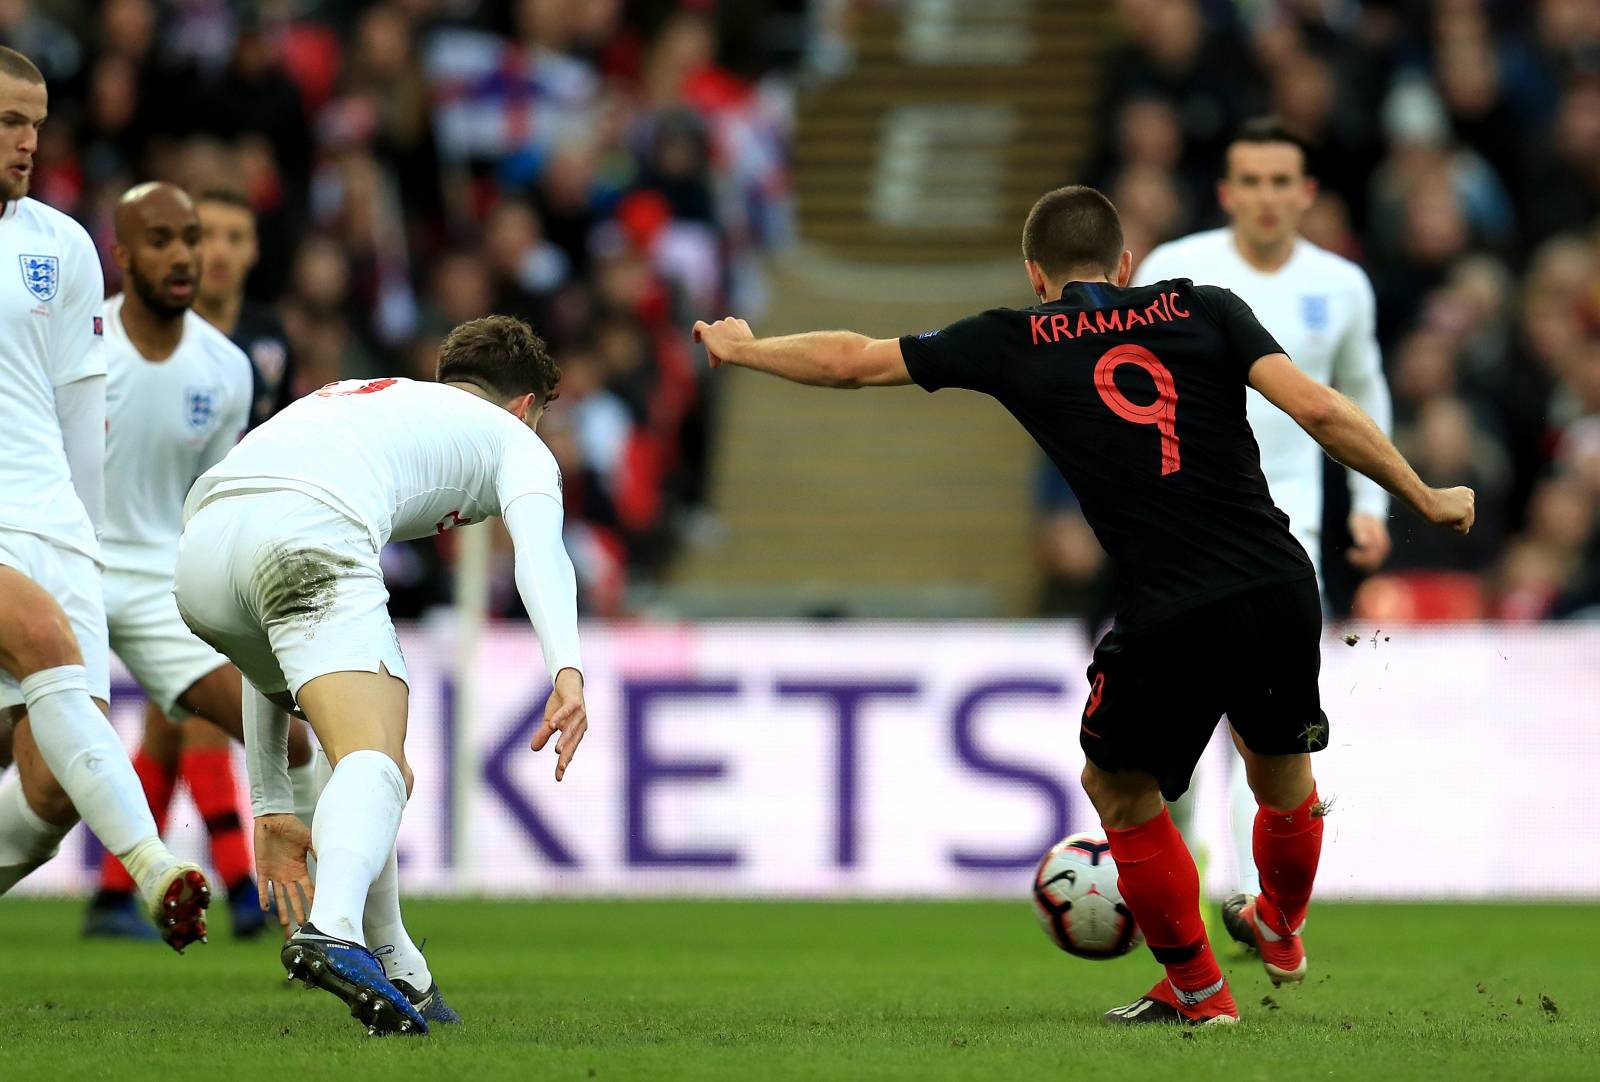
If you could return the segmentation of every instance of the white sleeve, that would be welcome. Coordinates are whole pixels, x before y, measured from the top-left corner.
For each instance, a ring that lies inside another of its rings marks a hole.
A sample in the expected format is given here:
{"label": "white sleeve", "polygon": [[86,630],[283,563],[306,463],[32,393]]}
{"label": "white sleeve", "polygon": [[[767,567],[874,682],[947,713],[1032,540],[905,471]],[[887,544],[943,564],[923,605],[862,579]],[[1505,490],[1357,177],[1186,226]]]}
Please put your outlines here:
{"label": "white sleeve", "polygon": [[[1387,436],[1392,430],[1392,401],[1382,367],[1381,352],[1376,336],[1375,321],[1376,302],[1372,287],[1364,274],[1360,274],[1360,285],[1356,302],[1356,313],[1335,354],[1332,374],[1334,386],[1355,401]],[[1389,511],[1389,494],[1378,484],[1357,471],[1347,472],[1352,511],[1386,519]]]}
{"label": "white sleeve", "polygon": [[570,668],[583,672],[577,626],[576,576],[562,539],[563,509],[559,500],[539,494],[516,499],[501,512],[515,549],[515,583],[541,645],[546,667],[552,679],[563,669]]}
{"label": "white sleeve", "polygon": [[253,386],[247,360],[240,354],[238,361],[246,367],[234,373],[233,385],[228,390],[228,397],[223,406],[222,419],[202,450],[197,475],[203,474],[222,460],[242,436],[247,424],[252,398]]}
{"label": "white sleeve", "polygon": [[61,277],[50,329],[50,360],[53,384],[58,387],[96,375],[105,375],[107,370],[101,349],[103,321],[104,279],[97,252],[87,233],[74,222],[66,227],[73,231],[63,238]]}
{"label": "white sleeve", "polygon": [[54,388],[55,407],[73,486],[85,508],[97,535],[104,520],[104,473],[106,449],[106,377],[102,372]]}
{"label": "white sleeve", "polygon": [[293,814],[296,809],[293,786],[288,770],[288,742],[291,717],[260,693],[248,680],[243,680],[242,716],[247,774],[249,780],[252,815],[258,817],[270,814]]}

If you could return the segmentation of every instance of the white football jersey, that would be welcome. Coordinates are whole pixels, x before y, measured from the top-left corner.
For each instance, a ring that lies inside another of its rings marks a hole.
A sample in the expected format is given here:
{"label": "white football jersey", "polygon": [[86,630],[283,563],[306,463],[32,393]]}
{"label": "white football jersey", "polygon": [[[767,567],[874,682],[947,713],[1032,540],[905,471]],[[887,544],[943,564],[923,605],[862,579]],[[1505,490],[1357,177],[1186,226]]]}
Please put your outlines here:
{"label": "white football jersey", "polygon": [[0,529],[37,534],[60,546],[99,560],[100,550],[89,516],[73,485],[55,405],[55,388],[106,372],[99,346],[104,283],[97,252],[87,232],[69,216],[35,200],[26,198],[0,204]]}
{"label": "white football jersey", "polygon": [[522,495],[543,494],[561,501],[561,477],[554,457],[535,433],[506,410],[459,388],[400,378],[338,381],[300,399],[250,433],[194,485],[185,508],[185,521],[211,496],[228,491],[291,490],[304,492],[365,525],[375,545],[431,535],[497,515]]}
{"label": "white football jersey", "polygon": [[[1241,297],[1300,369],[1323,384],[1332,385],[1351,396],[1387,433],[1393,414],[1375,334],[1375,297],[1367,276],[1358,265],[1301,238],[1287,262],[1275,272],[1264,273],[1251,266],[1239,252],[1229,227],[1194,234],[1159,246],[1143,261],[1134,277],[1134,285],[1181,277],[1226,287]],[[1323,497],[1321,448],[1289,417],[1252,388],[1248,391],[1247,414],[1261,452],[1261,464],[1275,503],[1290,517],[1292,530],[1304,541],[1320,538]],[[1352,507],[1386,518],[1389,494],[1364,476],[1350,470]]]}
{"label": "white football jersey", "polygon": [[184,313],[182,338],[176,350],[164,361],[148,362],[127,335],[121,316],[124,298],[120,294],[104,303],[104,350],[107,373],[107,410],[106,515],[101,535],[107,569],[171,575],[182,528],[184,500],[194,481],[228,452],[246,427],[252,394],[252,371],[246,355],[218,330],[192,311]]}

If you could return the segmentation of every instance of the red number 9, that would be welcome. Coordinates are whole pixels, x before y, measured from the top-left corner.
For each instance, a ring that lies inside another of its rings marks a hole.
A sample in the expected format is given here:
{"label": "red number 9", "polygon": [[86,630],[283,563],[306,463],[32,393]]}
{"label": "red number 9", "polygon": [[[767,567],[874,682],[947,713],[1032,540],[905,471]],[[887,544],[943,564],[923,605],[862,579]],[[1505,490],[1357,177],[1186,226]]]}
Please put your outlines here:
{"label": "red number 9", "polygon": [[[1172,374],[1150,350],[1135,344],[1121,344],[1110,349],[1098,360],[1094,375],[1096,387],[1104,403],[1120,417],[1135,424],[1147,425],[1154,424],[1160,433],[1162,462],[1161,469],[1162,477],[1180,470],[1179,440],[1176,431],[1176,412],[1177,394]],[[1114,377],[1116,369],[1123,364],[1133,364],[1147,372],[1154,382],[1157,393],[1155,400],[1144,405],[1132,402],[1115,386]]]}

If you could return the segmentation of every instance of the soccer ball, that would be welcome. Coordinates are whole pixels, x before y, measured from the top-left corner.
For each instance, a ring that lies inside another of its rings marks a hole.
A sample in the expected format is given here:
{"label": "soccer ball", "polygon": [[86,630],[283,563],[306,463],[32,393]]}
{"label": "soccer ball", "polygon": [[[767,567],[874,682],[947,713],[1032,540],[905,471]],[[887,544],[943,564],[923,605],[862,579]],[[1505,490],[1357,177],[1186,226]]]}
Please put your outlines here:
{"label": "soccer ball", "polygon": [[1064,839],[1051,848],[1040,861],[1034,879],[1032,895],[1036,915],[1045,934],[1061,949],[1080,958],[1105,959],[1121,956],[1143,944],[1143,937],[1118,890],[1116,869],[1107,840],[1089,833],[1076,833]]}

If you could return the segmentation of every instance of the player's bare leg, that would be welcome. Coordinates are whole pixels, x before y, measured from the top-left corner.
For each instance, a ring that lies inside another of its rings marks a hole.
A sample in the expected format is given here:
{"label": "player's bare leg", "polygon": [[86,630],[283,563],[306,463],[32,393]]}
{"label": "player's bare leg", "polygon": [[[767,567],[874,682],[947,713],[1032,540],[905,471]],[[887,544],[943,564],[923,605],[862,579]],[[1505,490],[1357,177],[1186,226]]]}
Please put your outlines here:
{"label": "player's bare leg", "polygon": [[[43,839],[46,827],[57,825],[44,812],[60,815],[57,807],[40,808],[33,798],[48,800],[57,784],[105,847],[123,861],[143,894],[164,937],[177,950],[205,937],[204,917],[210,890],[198,866],[175,859],[161,841],[128,756],[106,717],[107,706],[89,697],[84,660],[65,614],[47,591],[13,568],[0,567],[0,667],[20,683],[30,719],[18,734],[19,776],[23,767],[23,739],[38,753],[21,779],[23,801],[12,800],[10,817],[0,813],[0,833],[15,827],[24,838]],[[51,855],[25,844],[0,887],[6,889]]]}
{"label": "player's bare leg", "polygon": [[1259,895],[1237,894],[1224,903],[1224,916],[1232,936],[1241,941],[1253,941],[1274,984],[1303,981],[1308,965],[1301,937],[1320,854],[1325,809],[1317,795],[1309,754],[1259,755],[1239,743],[1250,783],[1258,802],[1253,835],[1254,855],[1263,886]]}
{"label": "player's bare leg", "polygon": [[401,816],[410,790],[410,773],[403,760],[409,693],[406,684],[381,667],[378,673],[344,671],[316,677],[300,688],[297,699],[333,768],[318,800],[311,837],[317,858],[317,881],[309,919],[283,948],[282,958],[290,975],[336,994],[350,1006],[352,1014],[373,1032],[427,1033],[427,1023],[404,992],[391,983],[365,940],[364,915],[369,892],[392,858]]}
{"label": "player's bare leg", "polygon": [[1198,874],[1193,860],[1164,804],[1156,777],[1141,771],[1108,772],[1090,762],[1082,774],[1084,788],[1102,819],[1118,870],[1120,891],[1144,934],[1149,949],[1166,970],[1166,976],[1142,998],[1106,1014],[1107,1020],[1118,1023],[1180,1022],[1191,1024],[1224,1024],[1238,1021],[1237,1007],[1210,948],[1200,911]]}
{"label": "player's bare leg", "polygon": [[[170,804],[176,790],[182,734],[159,710],[147,705],[141,743],[133,758],[133,764],[158,830],[164,832]],[[100,884],[86,912],[84,930],[85,936],[132,939],[155,939],[157,934],[137,905],[137,886],[120,861],[107,851],[102,858]]]}

